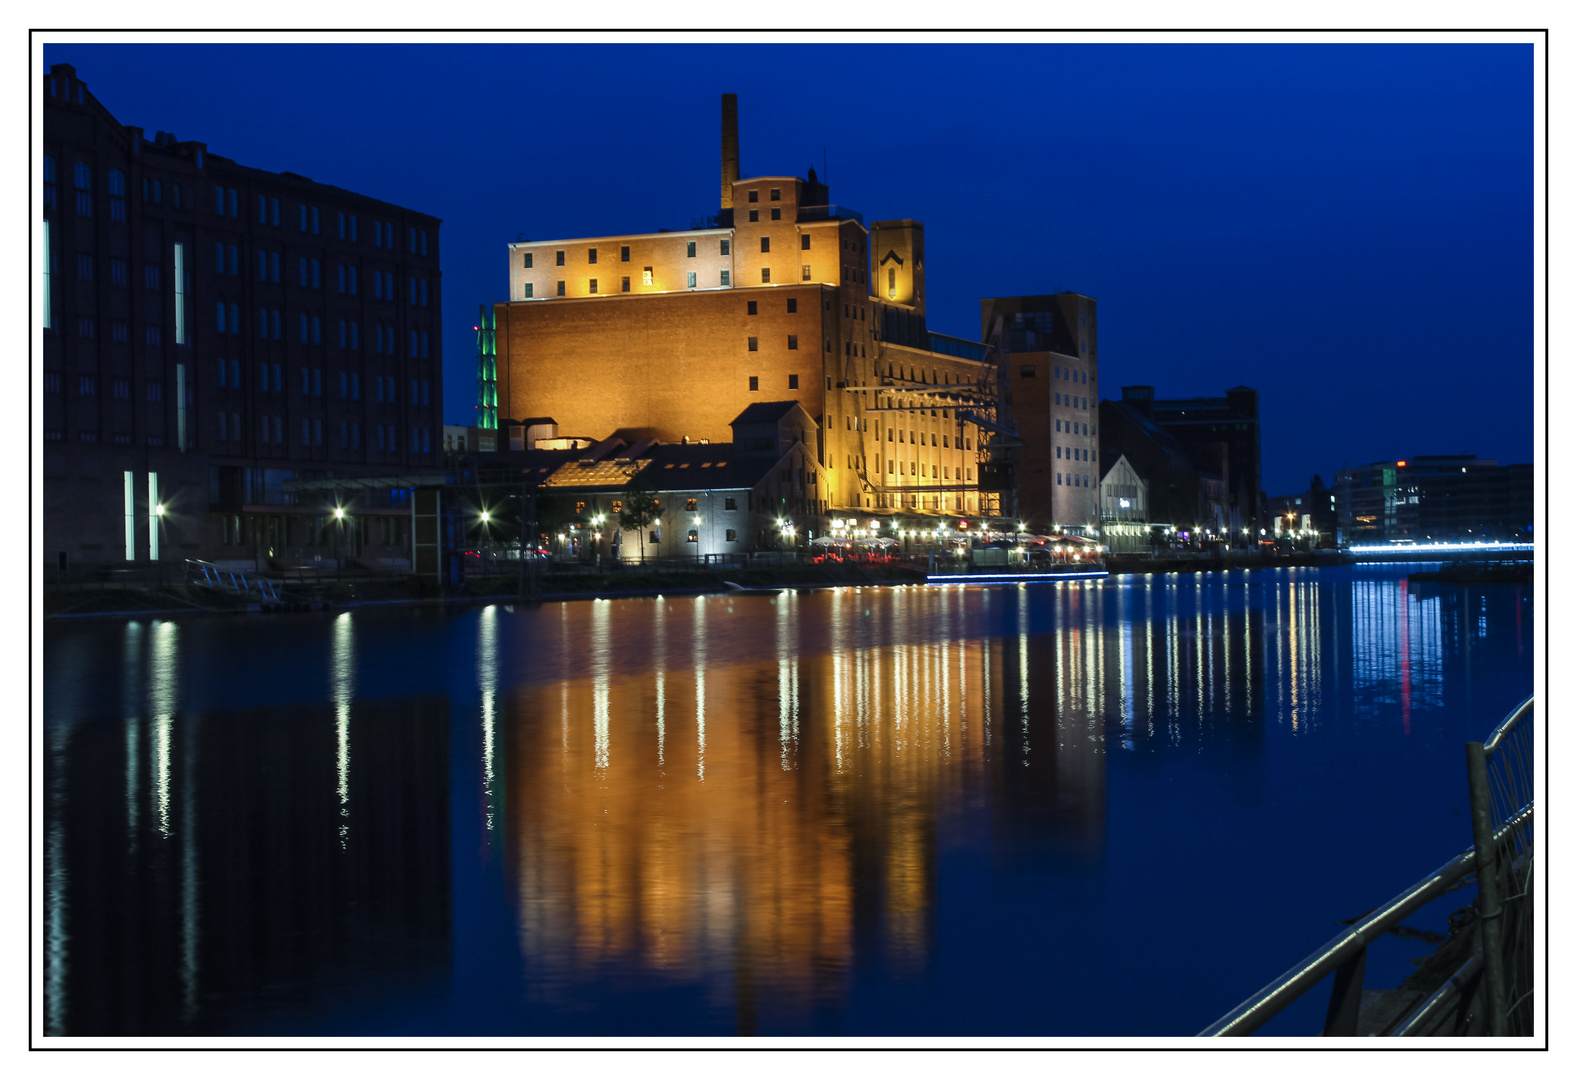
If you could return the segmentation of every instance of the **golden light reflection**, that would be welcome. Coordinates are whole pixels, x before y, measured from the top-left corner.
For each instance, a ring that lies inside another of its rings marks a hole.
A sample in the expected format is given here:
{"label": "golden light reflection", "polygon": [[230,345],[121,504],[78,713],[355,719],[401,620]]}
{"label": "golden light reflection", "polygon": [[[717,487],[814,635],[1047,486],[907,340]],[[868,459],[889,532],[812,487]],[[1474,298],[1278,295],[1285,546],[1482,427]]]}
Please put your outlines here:
{"label": "golden light reflection", "polygon": [[[887,962],[898,972],[919,970],[930,960],[938,814],[985,781],[986,687],[996,682],[995,698],[1034,713],[1049,668],[1046,637],[1027,634],[1016,651],[1018,694],[1004,698],[1001,648],[975,640],[867,645],[835,613],[862,620],[868,605],[895,604],[885,614],[921,617],[920,606],[956,600],[849,594],[824,597],[834,638],[852,647],[815,655],[800,651],[797,600],[792,594],[736,600],[736,614],[716,601],[652,606],[652,627],[691,644],[682,667],[663,671],[658,647],[647,670],[592,665],[572,678],[518,687],[498,711],[509,791],[508,862],[517,891],[520,944],[545,996],[610,964],[633,964],[687,983],[700,981],[745,1018],[762,994],[809,1006],[841,995],[855,931],[856,876],[864,875],[877,901],[871,915]],[[721,665],[715,654],[743,619],[767,619],[776,645],[757,661]],[[696,740],[677,743],[652,722],[654,698],[660,718],[664,700],[696,702]],[[1100,769],[1072,762],[1100,751],[1088,736],[1097,721],[1083,707],[1054,776]],[[573,640],[594,636],[601,615],[581,604]],[[1100,784],[1064,791],[1098,817]],[[599,716],[605,708],[608,742],[623,749],[604,760]],[[538,722],[558,711],[561,724]]]}

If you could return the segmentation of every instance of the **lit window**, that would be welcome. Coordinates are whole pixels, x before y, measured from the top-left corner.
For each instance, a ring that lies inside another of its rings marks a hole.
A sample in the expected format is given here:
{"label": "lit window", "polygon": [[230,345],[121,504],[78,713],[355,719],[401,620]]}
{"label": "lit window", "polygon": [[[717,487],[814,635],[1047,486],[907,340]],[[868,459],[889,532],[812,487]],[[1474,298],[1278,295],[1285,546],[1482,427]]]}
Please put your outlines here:
{"label": "lit window", "polygon": [[687,286],[692,289],[696,287],[697,281],[697,274],[694,272],[687,272]]}
{"label": "lit window", "polygon": [[652,286],[654,282],[653,279],[653,267],[644,267],[642,272],[643,286]]}
{"label": "lit window", "polygon": [[802,267],[802,280],[807,281],[811,280],[811,266],[805,263]]}

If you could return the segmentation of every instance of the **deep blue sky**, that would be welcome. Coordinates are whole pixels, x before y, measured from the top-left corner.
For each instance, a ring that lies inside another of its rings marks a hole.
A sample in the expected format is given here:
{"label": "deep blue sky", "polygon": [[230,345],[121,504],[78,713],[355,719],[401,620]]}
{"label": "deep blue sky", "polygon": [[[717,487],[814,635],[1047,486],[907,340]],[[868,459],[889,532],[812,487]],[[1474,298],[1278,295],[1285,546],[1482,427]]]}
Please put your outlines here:
{"label": "deep blue sky", "polygon": [[1289,492],[1348,463],[1464,450],[1506,462],[1533,460],[1533,56],[1532,45],[456,45],[50,45],[45,63],[69,62],[121,122],[206,141],[212,151],[267,170],[288,170],[443,217],[445,419],[469,423],[475,398],[473,327],[478,304],[506,298],[506,243],[682,227],[718,207],[718,95],[738,92],[744,175],[803,174],[827,154],[833,199],[874,219],[913,216],[927,225],[929,326],[978,339],[980,297],[1074,290],[1099,298],[1103,395],[1116,398],[1121,384],[1152,383],[1160,396],[1207,395],[1241,383],[1261,390],[1265,490]]}

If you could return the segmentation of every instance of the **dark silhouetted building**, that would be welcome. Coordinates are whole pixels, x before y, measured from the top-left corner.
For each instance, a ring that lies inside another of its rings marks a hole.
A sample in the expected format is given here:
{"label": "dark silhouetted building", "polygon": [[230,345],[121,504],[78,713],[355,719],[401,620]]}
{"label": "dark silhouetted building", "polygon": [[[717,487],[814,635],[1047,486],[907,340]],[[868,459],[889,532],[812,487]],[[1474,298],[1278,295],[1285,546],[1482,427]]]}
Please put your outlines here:
{"label": "dark silhouetted building", "polygon": [[1305,548],[1335,546],[1336,540],[1337,519],[1335,490],[1326,487],[1317,474],[1311,480],[1307,490],[1287,495],[1267,497],[1265,503],[1267,524],[1260,526],[1266,539],[1288,538]]}
{"label": "dark silhouetted building", "polygon": [[[1167,506],[1173,522],[1181,531],[1193,523],[1216,539],[1229,539],[1233,545],[1247,544],[1260,526],[1262,495],[1260,485],[1260,440],[1257,390],[1245,387],[1232,388],[1221,398],[1156,399],[1153,386],[1122,387],[1122,413],[1131,419],[1102,444],[1102,455],[1127,454],[1136,470],[1152,484],[1152,506]],[[1154,440],[1145,425],[1132,420],[1134,413],[1165,434],[1186,453],[1197,481],[1192,523],[1187,520],[1187,507],[1163,501],[1155,491],[1156,481],[1147,471],[1147,456],[1141,449],[1131,453],[1122,440],[1131,437]]]}
{"label": "dark silhouetted building", "polygon": [[1464,454],[1427,456],[1376,462],[1336,473],[1335,499],[1338,530],[1343,542],[1474,540],[1506,540],[1531,537],[1533,526],[1533,473],[1531,464],[1500,466],[1497,461]]}
{"label": "dark silhouetted building", "polygon": [[1152,421],[1147,413],[1127,401],[1102,400],[1099,404],[1099,426],[1100,468],[1104,476],[1124,457],[1132,469],[1146,484],[1148,521],[1187,530],[1202,520],[1200,477],[1186,448]]}
{"label": "dark silhouetted building", "polygon": [[[63,63],[43,76],[44,272],[43,397],[44,549],[49,563],[108,563],[193,557],[230,561],[354,554],[408,556],[410,540],[398,494],[404,479],[443,464],[440,219],[287,172],[267,172],[209,152],[206,144],[121,124]],[[388,488],[363,492],[345,528],[328,523],[325,496],[297,497],[291,484],[339,477],[388,478]]]}

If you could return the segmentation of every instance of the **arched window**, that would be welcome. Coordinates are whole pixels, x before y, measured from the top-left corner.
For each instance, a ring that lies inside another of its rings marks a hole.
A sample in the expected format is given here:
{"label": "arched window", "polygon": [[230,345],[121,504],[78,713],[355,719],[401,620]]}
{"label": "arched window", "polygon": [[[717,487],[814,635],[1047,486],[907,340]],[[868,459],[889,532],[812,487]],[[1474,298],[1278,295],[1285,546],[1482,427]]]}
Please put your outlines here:
{"label": "arched window", "polygon": [[79,162],[75,163],[75,188],[85,191],[91,190],[91,169],[86,163]]}
{"label": "arched window", "polygon": [[118,170],[112,169],[108,173],[108,191],[110,195],[125,197],[125,175]]}

